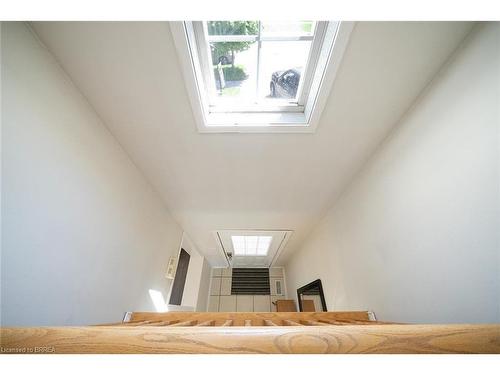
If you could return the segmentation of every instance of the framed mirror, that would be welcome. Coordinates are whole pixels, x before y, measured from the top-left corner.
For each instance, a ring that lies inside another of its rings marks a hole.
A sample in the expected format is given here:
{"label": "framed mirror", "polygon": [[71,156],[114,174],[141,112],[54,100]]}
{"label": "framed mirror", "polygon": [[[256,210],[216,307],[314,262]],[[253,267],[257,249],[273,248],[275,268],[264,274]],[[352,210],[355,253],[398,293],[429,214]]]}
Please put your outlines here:
{"label": "framed mirror", "polygon": [[299,307],[299,311],[304,312],[319,312],[323,311],[326,312],[327,310],[326,302],[324,296],[321,280],[318,279],[298,289],[297,290],[298,301]]}

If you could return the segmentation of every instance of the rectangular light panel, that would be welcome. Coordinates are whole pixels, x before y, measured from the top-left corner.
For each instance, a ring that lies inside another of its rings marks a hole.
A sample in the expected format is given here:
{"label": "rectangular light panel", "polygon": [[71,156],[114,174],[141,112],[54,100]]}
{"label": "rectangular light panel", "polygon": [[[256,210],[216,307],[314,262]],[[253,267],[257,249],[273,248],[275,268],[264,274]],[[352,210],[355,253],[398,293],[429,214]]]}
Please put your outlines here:
{"label": "rectangular light panel", "polygon": [[233,247],[235,257],[236,256],[267,256],[272,239],[272,236],[231,236]]}

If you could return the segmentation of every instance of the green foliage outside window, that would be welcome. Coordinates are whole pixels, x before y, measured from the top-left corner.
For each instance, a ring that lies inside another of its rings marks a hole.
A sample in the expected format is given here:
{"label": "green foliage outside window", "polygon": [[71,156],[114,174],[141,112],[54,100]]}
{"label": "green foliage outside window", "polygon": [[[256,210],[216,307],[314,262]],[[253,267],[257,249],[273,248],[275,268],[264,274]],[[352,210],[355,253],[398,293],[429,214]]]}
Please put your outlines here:
{"label": "green foliage outside window", "polygon": [[[258,21],[208,21],[207,24],[209,35],[258,35]],[[233,68],[235,67],[234,62],[235,53],[247,50],[255,42],[251,41],[241,41],[239,42],[218,42],[212,44],[212,49],[214,64],[217,64],[222,56],[231,55],[231,64]]]}

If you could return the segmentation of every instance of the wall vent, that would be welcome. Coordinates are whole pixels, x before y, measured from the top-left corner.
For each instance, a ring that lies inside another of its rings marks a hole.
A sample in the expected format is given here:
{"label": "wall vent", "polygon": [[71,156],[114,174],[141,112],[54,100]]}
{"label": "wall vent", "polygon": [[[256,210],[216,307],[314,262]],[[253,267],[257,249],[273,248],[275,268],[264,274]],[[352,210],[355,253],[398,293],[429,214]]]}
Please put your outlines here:
{"label": "wall vent", "polygon": [[281,280],[275,280],[275,285],[276,295],[281,295],[283,294],[282,289],[282,285]]}

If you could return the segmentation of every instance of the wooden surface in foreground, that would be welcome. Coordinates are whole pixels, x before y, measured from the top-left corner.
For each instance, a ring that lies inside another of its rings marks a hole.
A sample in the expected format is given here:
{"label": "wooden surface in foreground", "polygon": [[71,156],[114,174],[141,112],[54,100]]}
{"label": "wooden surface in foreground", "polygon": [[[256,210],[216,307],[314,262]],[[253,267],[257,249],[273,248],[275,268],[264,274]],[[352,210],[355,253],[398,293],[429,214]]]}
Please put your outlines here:
{"label": "wooden surface in foreground", "polygon": [[127,322],[88,327],[46,327],[2,328],[0,332],[0,345],[2,353],[196,353],[252,353],[257,354],[278,353],[500,353],[500,325],[426,325],[392,324],[371,320],[368,312],[283,313],[212,313],[172,312],[168,313],[133,313]]}
{"label": "wooden surface in foreground", "polygon": [[44,347],[55,353],[252,353],[256,354],[271,353],[500,353],[500,325],[348,325],[342,326],[224,327],[163,327],[159,326],[137,327],[119,327],[11,328],[1,329],[1,345],[3,350]]}
{"label": "wooden surface in foreground", "polygon": [[165,325],[182,324],[186,326],[195,326],[201,323],[206,323],[210,321],[212,326],[274,326],[290,325],[283,321],[295,322],[299,325],[326,325],[330,324],[334,325],[357,324],[387,324],[387,323],[371,320],[367,311],[346,311],[342,312],[263,312],[259,313],[251,312],[171,312],[165,313],[143,312],[134,312],[128,322],[112,324],[116,325],[130,324],[135,325],[144,325],[159,324],[163,322],[171,322]]}

